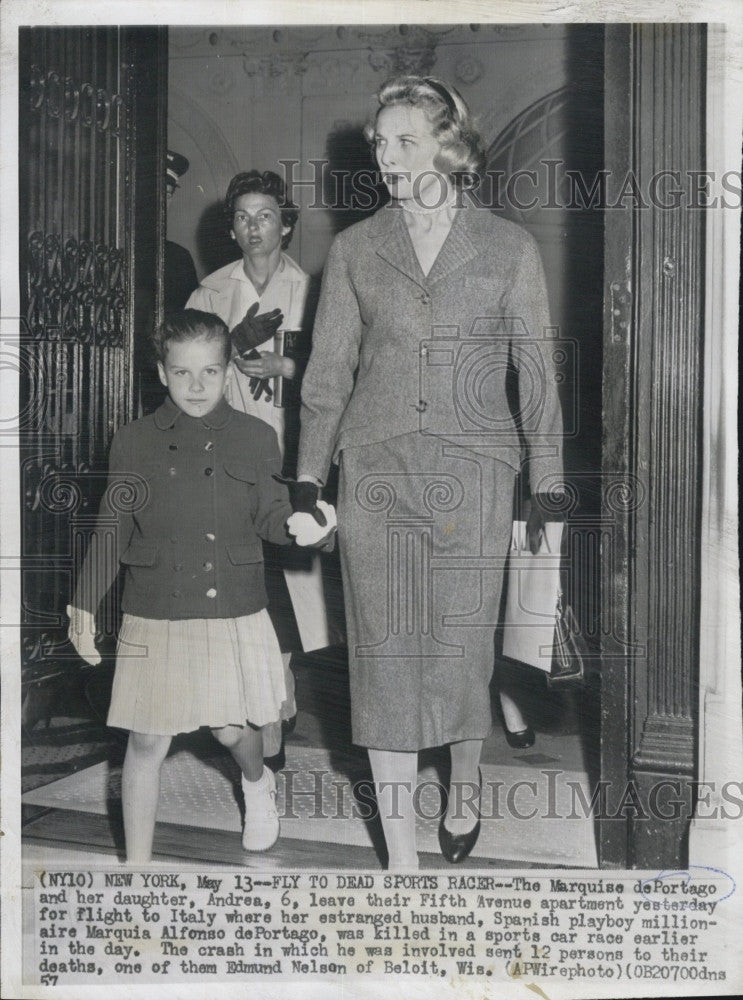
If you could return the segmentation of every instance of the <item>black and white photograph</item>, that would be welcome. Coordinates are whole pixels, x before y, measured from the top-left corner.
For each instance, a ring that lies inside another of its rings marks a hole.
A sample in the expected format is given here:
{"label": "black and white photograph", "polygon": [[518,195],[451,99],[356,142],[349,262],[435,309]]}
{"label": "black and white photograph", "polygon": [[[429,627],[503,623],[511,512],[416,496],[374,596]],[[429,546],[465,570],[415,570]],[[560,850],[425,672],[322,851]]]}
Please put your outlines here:
{"label": "black and white photograph", "polygon": [[570,13],[547,3],[202,4],[33,4],[9,0],[2,14],[1,533],[3,995],[25,997],[132,996],[385,997],[623,997],[739,994],[743,810],[738,521],[738,392],[743,32],[731,3],[579,5]]}

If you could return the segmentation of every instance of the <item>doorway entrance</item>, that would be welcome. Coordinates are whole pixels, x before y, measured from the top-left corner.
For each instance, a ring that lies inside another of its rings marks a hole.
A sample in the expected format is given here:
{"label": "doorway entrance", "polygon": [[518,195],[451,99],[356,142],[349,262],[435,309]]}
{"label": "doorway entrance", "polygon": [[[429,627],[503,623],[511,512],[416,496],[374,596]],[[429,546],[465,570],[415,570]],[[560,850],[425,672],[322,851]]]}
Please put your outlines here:
{"label": "doorway entrance", "polygon": [[[668,203],[668,190],[654,180],[661,174],[688,178],[704,168],[705,28],[699,25],[644,25],[595,28],[592,69],[605,85],[574,119],[577,151],[595,159],[582,167],[588,211],[568,217],[593,230],[574,239],[578,252],[563,282],[580,284],[592,273],[589,295],[574,294],[565,332],[580,328],[581,362],[578,366],[578,432],[567,447],[589,450],[591,478],[581,484],[580,498],[594,522],[581,558],[591,570],[578,584],[586,626],[601,653],[601,696],[595,707],[599,744],[596,786],[604,797],[597,831],[601,867],[678,866],[684,863],[697,765],[701,446],[699,401],[702,397],[704,213]],[[167,136],[165,31],[151,29],[32,29],[21,38],[21,275],[24,297],[22,427],[24,685],[27,695],[66,666],[63,609],[101,488],[104,452],[117,425],[137,415],[137,332],[150,329],[160,309],[164,212],[161,172]],[[575,101],[577,91],[557,88],[541,106],[530,104],[519,123],[549,130],[550,113]],[[491,166],[510,156],[524,130],[490,146]],[[297,81],[282,79],[282,102],[294,114]],[[607,175],[594,204],[592,173]],[[315,87],[321,74],[302,67]],[[28,722],[41,710],[28,702]],[[537,144],[541,161],[553,159]],[[603,234],[603,252],[593,252]]]}

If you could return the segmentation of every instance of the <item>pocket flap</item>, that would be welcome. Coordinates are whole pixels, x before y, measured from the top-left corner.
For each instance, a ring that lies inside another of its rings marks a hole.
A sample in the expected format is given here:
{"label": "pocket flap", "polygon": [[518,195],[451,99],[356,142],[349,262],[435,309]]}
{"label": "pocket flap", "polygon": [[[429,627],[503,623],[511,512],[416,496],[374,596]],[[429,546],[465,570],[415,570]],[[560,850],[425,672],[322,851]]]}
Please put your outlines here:
{"label": "pocket flap", "polygon": [[244,462],[232,460],[224,464],[224,471],[232,478],[250,484],[255,484],[258,479],[257,471],[254,465]]}
{"label": "pocket flap", "polygon": [[231,543],[226,545],[226,550],[230,560],[233,565],[241,565],[263,561],[263,550],[261,540],[256,540],[249,542]]}
{"label": "pocket flap", "polygon": [[121,557],[122,564],[137,566],[153,566],[156,561],[158,553],[158,548],[134,542],[130,544]]}

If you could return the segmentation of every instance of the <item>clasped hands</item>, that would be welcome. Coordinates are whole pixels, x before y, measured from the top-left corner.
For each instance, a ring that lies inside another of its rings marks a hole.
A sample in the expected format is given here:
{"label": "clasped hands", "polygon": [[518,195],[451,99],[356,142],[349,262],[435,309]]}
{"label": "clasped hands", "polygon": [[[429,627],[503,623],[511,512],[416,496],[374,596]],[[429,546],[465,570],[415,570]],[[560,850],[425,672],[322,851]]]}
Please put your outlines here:
{"label": "clasped hands", "polygon": [[283,476],[273,475],[275,480],[287,486],[294,513],[287,519],[287,529],[298,545],[303,547],[324,548],[336,532],[337,521],[335,507],[319,499],[319,486],[315,483],[307,481],[297,481]]}
{"label": "clasped hands", "polygon": [[253,398],[257,400],[265,393],[267,400],[272,398],[273,393],[269,384],[269,379],[280,376],[290,378],[294,376],[295,370],[294,361],[271,351],[257,351],[257,346],[272,338],[280,328],[284,318],[281,310],[277,308],[269,312],[258,314],[259,303],[255,302],[248,310],[244,318],[231,332],[232,341],[238,356],[234,360],[236,367],[250,379],[249,386]]}

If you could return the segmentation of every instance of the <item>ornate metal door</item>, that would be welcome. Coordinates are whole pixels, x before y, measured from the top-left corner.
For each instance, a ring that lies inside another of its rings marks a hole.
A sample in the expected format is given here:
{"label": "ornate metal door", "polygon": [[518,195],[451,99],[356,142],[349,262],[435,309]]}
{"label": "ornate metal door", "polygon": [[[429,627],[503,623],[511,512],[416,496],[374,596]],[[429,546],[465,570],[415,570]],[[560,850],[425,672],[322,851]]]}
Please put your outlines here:
{"label": "ornate metal door", "polygon": [[137,358],[142,354],[134,330],[146,331],[155,320],[159,295],[155,282],[164,213],[160,168],[164,143],[164,32],[157,29],[32,28],[20,31],[20,273],[22,314],[20,324],[21,386],[22,617],[25,691],[36,681],[64,673],[72,652],[65,642],[65,608],[101,492],[107,449],[116,427],[138,414]]}

